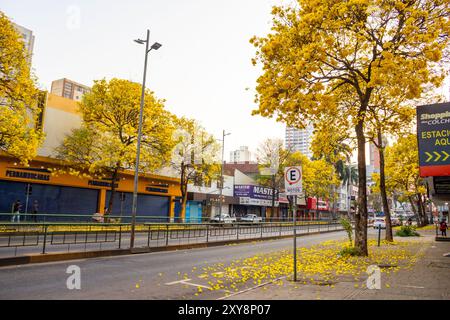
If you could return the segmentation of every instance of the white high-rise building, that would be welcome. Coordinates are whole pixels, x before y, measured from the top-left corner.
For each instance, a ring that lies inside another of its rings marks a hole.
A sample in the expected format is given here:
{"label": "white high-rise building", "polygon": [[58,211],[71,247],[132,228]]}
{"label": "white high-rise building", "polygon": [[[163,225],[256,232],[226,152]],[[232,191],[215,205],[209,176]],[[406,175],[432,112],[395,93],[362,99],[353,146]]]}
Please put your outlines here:
{"label": "white high-rise building", "polygon": [[311,144],[313,136],[314,127],[312,125],[308,125],[306,128],[301,130],[294,128],[287,127],[285,137],[285,145],[286,149],[290,149],[295,152],[298,151],[305,155],[309,158],[312,158],[313,154],[311,150]]}
{"label": "white high-rise building", "polygon": [[30,30],[26,28],[15,23],[11,23],[17,31],[18,32],[19,32],[22,37],[23,42],[24,40],[25,47],[28,57],[28,63],[31,65],[32,58],[34,46],[35,37],[33,34],[32,30]]}
{"label": "white high-rise building", "polygon": [[250,162],[251,160],[251,153],[249,150],[248,146],[241,146],[240,149],[233,151],[230,152],[230,162],[232,163],[237,162],[235,163],[244,162]]}

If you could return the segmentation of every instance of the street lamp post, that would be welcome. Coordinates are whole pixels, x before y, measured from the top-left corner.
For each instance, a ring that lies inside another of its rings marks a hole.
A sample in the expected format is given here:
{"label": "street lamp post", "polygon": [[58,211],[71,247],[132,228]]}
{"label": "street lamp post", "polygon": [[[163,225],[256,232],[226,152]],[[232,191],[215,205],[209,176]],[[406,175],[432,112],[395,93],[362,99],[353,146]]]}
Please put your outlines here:
{"label": "street lamp post", "polygon": [[[221,201],[223,197],[224,179],[223,175],[224,171],[224,153],[225,137],[231,134],[232,133],[225,133],[225,130],[223,130],[222,149],[222,154],[221,169],[221,173],[220,192],[220,197]],[[221,222],[222,214],[222,203],[220,203],[219,206],[219,222]]]}
{"label": "street lamp post", "polygon": [[140,106],[139,123],[138,130],[137,149],[135,169],[134,178],[134,187],[133,194],[132,213],[131,230],[130,241],[130,249],[134,248],[136,218],[137,206],[138,180],[139,171],[140,153],[140,149],[142,133],[143,113],[144,104],[145,96],[145,90],[147,69],[148,55],[151,50],[158,50],[162,45],[156,42],[149,48],[150,34],[150,30],[147,30],[147,35],[146,40],[133,40],[139,44],[146,44],[145,53],[145,59],[143,79]]}

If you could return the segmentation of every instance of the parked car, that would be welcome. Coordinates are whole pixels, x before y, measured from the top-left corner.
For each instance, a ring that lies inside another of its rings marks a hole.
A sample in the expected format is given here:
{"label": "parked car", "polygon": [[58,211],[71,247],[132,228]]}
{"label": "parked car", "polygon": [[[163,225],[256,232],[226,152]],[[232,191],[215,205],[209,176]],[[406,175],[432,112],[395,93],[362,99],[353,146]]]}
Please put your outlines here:
{"label": "parked car", "polygon": [[234,217],[232,217],[228,214],[223,214],[221,215],[215,215],[212,219],[211,217],[210,222],[214,223],[218,223],[231,224],[236,222],[236,218]]}
{"label": "parked car", "polygon": [[254,214],[248,214],[244,216],[240,219],[241,222],[258,223],[262,222],[262,218]]}
{"label": "parked car", "polygon": [[402,223],[401,222],[399,218],[393,217],[392,216],[391,221],[392,226],[401,226]]}
{"label": "parked car", "polygon": [[373,228],[376,229],[380,228],[385,230],[386,226],[385,218],[375,218],[373,225]]}

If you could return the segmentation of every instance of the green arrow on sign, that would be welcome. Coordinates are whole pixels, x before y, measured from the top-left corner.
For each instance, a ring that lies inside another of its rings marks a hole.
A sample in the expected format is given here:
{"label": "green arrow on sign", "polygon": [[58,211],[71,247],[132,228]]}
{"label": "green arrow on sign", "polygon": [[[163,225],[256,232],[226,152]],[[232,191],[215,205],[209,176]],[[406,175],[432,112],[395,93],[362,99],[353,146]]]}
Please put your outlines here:
{"label": "green arrow on sign", "polygon": [[428,159],[425,161],[428,162],[433,158],[433,155],[427,152],[424,153],[428,156]]}
{"label": "green arrow on sign", "polygon": [[445,154],[445,158],[443,159],[442,160],[442,161],[446,161],[450,156],[450,154],[446,153],[448,152],[442,151],[443,154]]}
{"label": "green arrow on sign", "polygon": [[433,161],[436,162],[441,158],[441,156],[438,152],[434,152],[435,155],[437,156],[435,160]]}

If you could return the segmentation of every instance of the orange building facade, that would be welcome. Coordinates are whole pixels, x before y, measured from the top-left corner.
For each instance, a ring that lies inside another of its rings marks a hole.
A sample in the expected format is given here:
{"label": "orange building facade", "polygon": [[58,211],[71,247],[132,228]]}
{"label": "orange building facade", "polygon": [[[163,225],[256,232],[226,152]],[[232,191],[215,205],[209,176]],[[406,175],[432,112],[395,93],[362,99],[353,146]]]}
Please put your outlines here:
{"label": "orange building facade", "polygon": [[[61,161],[45,157],[38,157],[26,167],[21,165],[18,161],[10,157],[0,155],[0,213],[10,213],[13,201],[20,200],[22,205],[21,213],[31,213],[34,202],[37,201],[39,214],[91,215],[97,212],[104,214],[111,195],[111,180],[103,179],[96,179],[86,176],[78,176],[57,172],[63,168]],[[180,184],[178,179],[156,175],[147,174],[139,176],[138,193],[138,204],[137,215],[156,221],[173,221],[181,211],[179,207]],[[115,182],[116,190],[111,215],[116,216],[130,216],[134,181],[133,171],[120,172],[119,178]]]}

